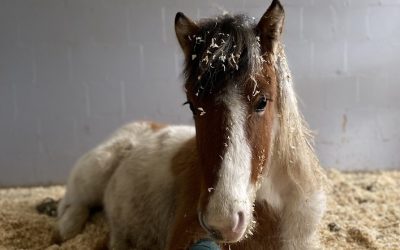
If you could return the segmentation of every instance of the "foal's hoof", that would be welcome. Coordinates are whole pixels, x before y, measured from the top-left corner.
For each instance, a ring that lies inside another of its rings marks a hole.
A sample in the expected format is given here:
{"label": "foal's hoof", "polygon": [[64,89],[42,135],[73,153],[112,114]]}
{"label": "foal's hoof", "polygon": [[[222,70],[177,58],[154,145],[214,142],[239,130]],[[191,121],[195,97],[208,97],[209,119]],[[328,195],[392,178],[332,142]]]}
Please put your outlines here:
{"label": "foal's hoof", "polygon": [[45,214],[51,217],[56,217],[57,215],[57,208],[59,201],[57,201],[51,198],[46,198],[36,206],[36,209],[39,214]]}

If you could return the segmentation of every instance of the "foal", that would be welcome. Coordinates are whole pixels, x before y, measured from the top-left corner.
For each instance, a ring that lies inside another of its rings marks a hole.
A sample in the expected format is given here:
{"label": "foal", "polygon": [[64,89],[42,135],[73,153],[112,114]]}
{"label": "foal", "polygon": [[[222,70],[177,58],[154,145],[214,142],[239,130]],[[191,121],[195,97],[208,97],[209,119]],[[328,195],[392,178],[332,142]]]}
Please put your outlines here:
{"label": "foal", "polygon": [[75,166],[68,181],[66,194],[59,206],[58,226],[61,237],[65,240],[74,236],[81,231],[88,217],[90,207],[103,204],[111,231],[110,249],[186,249],[199,239],[212,237],[223,249],[312,249],[318,247],[316,229],[324,210],[325,198],[321,183],[322,176],[318,161],[311,146],[308,130],[299,112],[285,55],[280,40],[284,19],[283,8],[278,0],[274,0],[257,25],[252,19],[242,15],[227,15],[195,23],[181,13],[176,14],[175,27],[177,37],[186,59],[185,78],[186,102],[193,113],[196,128],[185,126],[168,126],[143,122],[134,123],[121,128],[109,139],[82,157]]}

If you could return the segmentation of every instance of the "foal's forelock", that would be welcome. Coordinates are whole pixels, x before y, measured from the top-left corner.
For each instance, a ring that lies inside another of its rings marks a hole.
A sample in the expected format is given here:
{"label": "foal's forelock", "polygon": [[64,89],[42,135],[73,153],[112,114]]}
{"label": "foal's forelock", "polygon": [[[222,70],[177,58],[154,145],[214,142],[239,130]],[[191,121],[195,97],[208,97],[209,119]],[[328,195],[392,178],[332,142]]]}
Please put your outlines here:
{"label": "foal's forelock", "polygon": [[215,19],[206,19],[199,24],[200,30],[189,37],[193,44],[186,65],[184,73],[187,82],[191,84],[195,92],[196,96],[211,95],[215,92],[225,88],[227,84],[242,85],[250,77],[254,77],[261,69],[263,60],[260,51],[260,39],[255,32],[255,24],[254,20],[244,15],[226,15]]}
{"label": "foal's forelock", "polygon": [[[192,46],[188,53],[190,54],[186,62],[185,73],[188,96],[195,109],[199,110],[204,117],[197,117],[198,120],[205,120],[212,116],[208,109],[218,109],[219,114],[213,114],[221,118],[211,118],[212,122],[207,122],[209,126],[202,126],[197,121],[198,138],[201,142],[203,135],[207,133],[198,130],[214,130],[213,121],[219,127],[225,127],[219,133],[221,138],[215,142],[215,138],[207,140],[211,142],[225,145],[219,148],[208,145],[209,154],[213,155],[217,154],[220,159],[214,160],[214,175],[209,182],[214,184],[221,183],[225,190],[237,183],[248,183],[251,178],[254,182],[261,167],[259,163],[253,165],[257,165],[253,170],[252,166],[252,150],[248,143],[255,142],[250,140],[248,130],[253,129],[248,125],[249,103],[257,94],[257,79],[263,74],[262,69],[264,60],[261,54],[260,38],[255,31],[256,25],[255,20],[244,15],[225,15],[214,19],[206,19],[199,23],[199,29],[194,35],[188,36]],[[248,185],[239,187],[244,191],[248,190]],[[256,158],[261,157],[258,151]],[[247,85],[251,85],[250,93]]]}

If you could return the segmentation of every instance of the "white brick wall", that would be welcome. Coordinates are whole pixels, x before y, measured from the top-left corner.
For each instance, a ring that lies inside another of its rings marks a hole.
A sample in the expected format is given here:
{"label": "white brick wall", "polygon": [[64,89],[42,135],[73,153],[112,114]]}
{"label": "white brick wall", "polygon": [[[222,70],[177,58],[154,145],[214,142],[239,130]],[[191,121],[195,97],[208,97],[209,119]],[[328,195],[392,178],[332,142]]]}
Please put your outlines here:
{"label": "white brick wall", "polygon": [[[247,13],[258,18],[266,9],[268,0],[220,0],[216,1],[174,0],[167,1],[155,0],[140,1],[116,0],[0,0],[0,185],[26,185],[42,183],[63,182],[77,157],[99,142],[117,127],[133,119],[150,119],[176,123],[191,123],[190,113],[181,104],[184,100],[180,75],[182,59],[173,30],[173,19],[178,10],[196,19],[220,13],[224,10]],[[324,166],[351,169],[400,168],[400,162],[400,4],[400,0],[282,0],[287,11],[285,41],[291,66],[304,113],[311,126],[317,133],[317,150]]]}

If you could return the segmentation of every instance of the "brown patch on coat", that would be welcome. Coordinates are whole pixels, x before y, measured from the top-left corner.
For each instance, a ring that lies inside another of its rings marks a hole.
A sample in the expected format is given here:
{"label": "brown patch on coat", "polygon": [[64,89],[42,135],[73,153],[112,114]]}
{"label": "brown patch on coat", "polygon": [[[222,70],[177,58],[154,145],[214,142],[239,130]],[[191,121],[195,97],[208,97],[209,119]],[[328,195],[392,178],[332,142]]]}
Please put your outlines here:
{"label": "brown patch on coat", "polygon": [[200,196],[200,189],[201,185],[200,172],[198,161],[198,156],[196,143],[196,139],[192,138],[186,142],[173,158],[172,161],[171,169],[176,178],[176,195],[175,199],[176,203],[176,208],[173,221],[169,231],[166,249],[174,250],[183,249],[187,249],[194,243],[206,236],[206,233],[199,224],[197,214],[198,201]]}
{"label": "brown patch on coat", "polygon": [[[276,52],[283,28],[284,18],[284,11],[280,1],[273,1],[267,10],[261,18],[255,29],[260,36],[261,53],[264,60],[262,74],[256,76],[255,80],[257,83],[259,94],[252,97],[254,93],[254,81],[249,81],[246,86],[246,95],[253,98],[247,101],[251,104],[246,128],[249,144],[252,150],[252,172],[251,179],[253,183],[256,183],[263,172],[266,171],[264,168],[268,162],[272,140],[273,123],[277,108],[275,104],[279,103],[277,91],[277,79],[275,69],[272,63],[274,60],[273,56]],[[259,115],[254,112],[255,107],[261,95],[265,95],[269,101],[263,114]]]}
{"label": "brown patch on coat", "polygon": [[280,232],[279,228],[280,222],[278,215],[272,210],[266,202],[261,203],[257,202],[255,205],[254,219],[255,219],[257,223],[253,231],[253,235],[246,239],[240,242],[233,244],[225,244],[222,249],[225,250],[231,249],[232,250],[252,250],[269,249],[273,250],[277,249],[281,249],[282,243],[280,237]]}
{"label": "brown patch on coat", "polygon": [[182,147],[179,150],[174,156],[172,159],[171,166],[172,173],[177,177],[178,177],[186,172],[184,171],[192,171],[196,169],[197,167],[198,156],[197,153],[196,141],[195,136],[184,143]]}
{"label": "brown patch on coat", "polygon": [[188,91],[188,98],[196,109],[201,108],[207,113],[200,115],[199,113],[194,116],[196,127],[196,137],[188,141],[179,151],[173,159],[172,164],[172,172],[177,178],[177,185],[176,214],[169,238],[169,249],[187,249],[190,245],[207,236],[206,232],[200,225],[198,219],[198,211],[203,212],[207,207],[212,191],[210,188],[214,188],[218,180],[218,173],[221,166],[222,158],[225,154],[228,138],[229,128],[225,118],[222,114],[227,113],[227,107],[222,103],[216,103],[214,98],[210,96],[202,98],[199,98],[193,94],[195,92]]}
{"label": "brown patch on coat", "polygon": [[[248,104],[248,116],[246,124],[246,133],[249,145],[252,151],[252,168],[251,179],[253,183],[256,183],[263,172],[270,155],[270,149],[272,141],[272,135],[274,119],[276,112],[275,104],[277,101],[277,82],[274,67],[265,62],[262,76],[255,79],[257,83],[251,80],[246,85],[245,93],[247,94],[246,101]],[[269,100],[263,114],[260,114],[254,111],[258,102],[263,95]],[[254,96],[253,95],[254,90],[259,91],[259,93]],[[257,88],[254,87],[256,83]]]}
{"label": "brown patch on coat", "polygon": [[153,122],[148,122],[149,125],[151,129],[155,132],[157,132],[162,129],[168,126],[165,124]]}
{"label": "brown patch on coat", "polygon": [[[199,98],[196,94],[195,84],[187,82],[185,86],[187,90],[187,99],[192,103],[193,107],[196,111],[194,118],[196,130],[196,145],[198,154],[199,168],[199,177],[201,180],[199,207],[201,211],[205,210],[208,204],[213,189],[217,184],[222,161],[229,143],[230,126],[227,122],[225,114],[229,112],[225,104],[217,99],[225,89],[216,87],[215,92],[211,95],[205,95]],[[196,112],[200,109],[202,112]]]}

